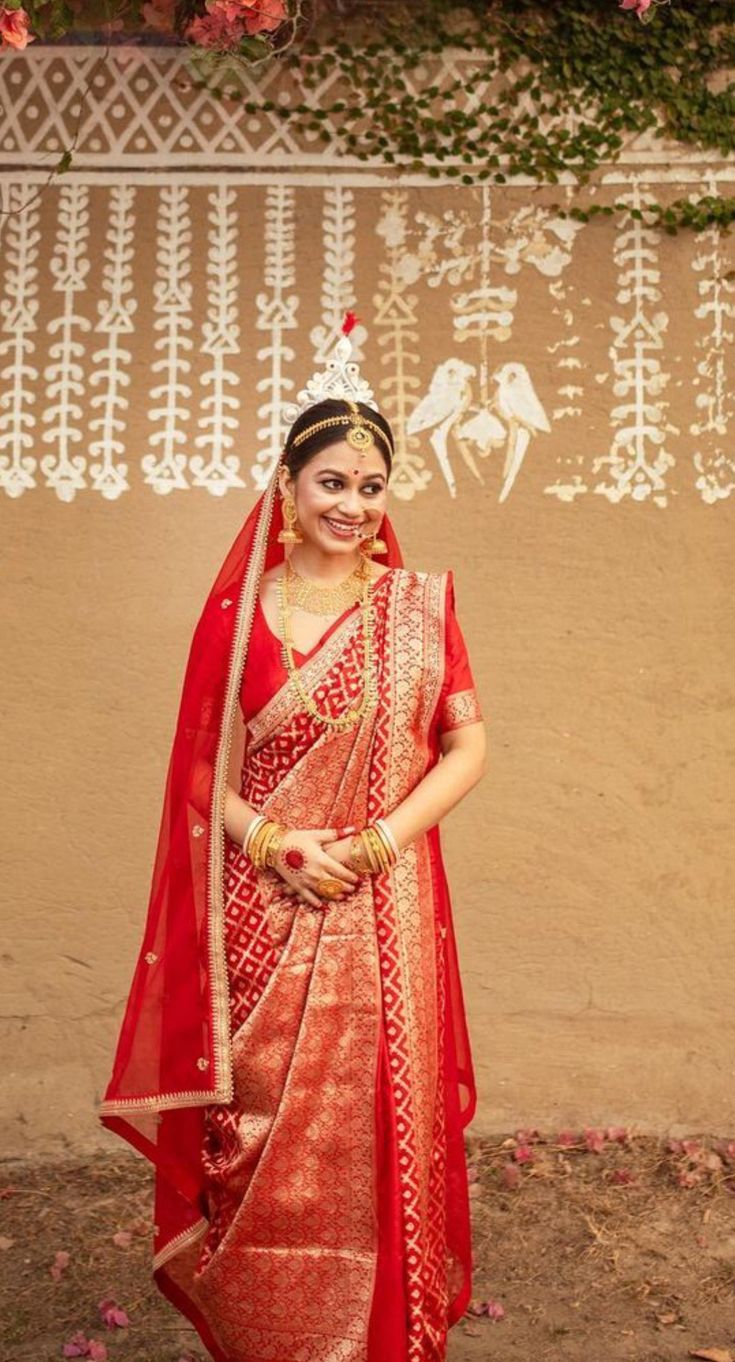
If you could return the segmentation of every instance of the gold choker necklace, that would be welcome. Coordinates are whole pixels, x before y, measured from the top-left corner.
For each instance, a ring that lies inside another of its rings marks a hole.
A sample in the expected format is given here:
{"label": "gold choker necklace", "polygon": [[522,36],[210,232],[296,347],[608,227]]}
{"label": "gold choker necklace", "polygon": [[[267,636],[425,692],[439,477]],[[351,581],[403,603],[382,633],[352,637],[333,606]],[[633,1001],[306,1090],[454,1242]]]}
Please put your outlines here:
{"label": "gold choker necklace", "polygon": [[285,580],[286,592],[289,604],[308,612],[326,616],[340,613],[361,598],[365,578],[369,576],[369,560],[363,556],[360,562],[348,576],[332,586],[325,586],[300,575],[287,558],[285,562]]}

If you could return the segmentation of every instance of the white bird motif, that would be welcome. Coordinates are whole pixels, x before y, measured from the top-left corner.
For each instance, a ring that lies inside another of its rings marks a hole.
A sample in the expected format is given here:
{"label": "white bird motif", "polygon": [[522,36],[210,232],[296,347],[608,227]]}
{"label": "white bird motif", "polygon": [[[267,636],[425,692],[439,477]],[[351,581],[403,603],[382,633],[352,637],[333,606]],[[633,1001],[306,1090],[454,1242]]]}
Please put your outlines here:
{"label": "white bird motif", "polygon": [[492,376],[497,385],[497,392],[490,405],[507,424],[508,432],[508,442],[503,473],[503,484],[499,497],[499,502],[505,501],[519,472],[533,433],[542,432],[548,433],[551,429],[547,416],[537,396],[526,367],[520,362],[509,362],[494,372]]}
{"label": "white bird motif", "polygon": [[474,403],[471,382],[476,373],[476,367],[454,357],[436,367],[428,392],[410,414],[406,426],[409,435],[433,428],[430,439],[451,496],[457,496],[456,483],[449,459],[448,442],[450,434],[454,435],[461,454],[469,469],[480,482],[485,482],[469,445],[474,447],[481,458],[486,458],[492,449],[506,446],[500,502],[507,498],[518,475],[533,433],[551,431],[548,418],[536,394],[527,369],[521,362],[507,362],[491,375],[497,389],[490,400],[478,405]]}
{"label": "white bird motif", "polygon": [[[409,415],[405,429],[409,435],[434,427],[430,439],[451,496],[456,496],[456,484],[449,460],[447,445],[448,436],[454,424],[467,408],[471,400],[472,393],[469,381],[476,371],[474,366],[453,357],[436,367],[427,393]],[[473,467],[473,471],[482,480],[477,469]],[[470,467],[474,463],[470,456]]]}

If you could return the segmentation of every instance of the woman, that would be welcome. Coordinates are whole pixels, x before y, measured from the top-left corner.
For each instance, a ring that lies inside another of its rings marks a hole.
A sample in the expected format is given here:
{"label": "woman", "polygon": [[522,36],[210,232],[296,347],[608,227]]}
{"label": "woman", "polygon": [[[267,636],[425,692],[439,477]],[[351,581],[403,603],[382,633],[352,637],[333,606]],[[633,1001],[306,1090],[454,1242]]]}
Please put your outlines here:
{"label": "woman", "polygon": [[471,1252],[463,1130],[475,1111],[475,1084],[437,823],[478,781],[484,769],[484,730],[465,644],[454,612],[452,574],[406,570],[385,508],[393,453],[392,433],[350,357],[349,318],[332,363],[305,388],[280,461],[219,571],[193,637],[170,764],[145,933],[100,1119],[155,1162],[156,1170],[154,1277],[160,1289],[192,1321],[216,1362],[435,1362],[445,1358],[447,1330],[464,1312],[470,1296]]}

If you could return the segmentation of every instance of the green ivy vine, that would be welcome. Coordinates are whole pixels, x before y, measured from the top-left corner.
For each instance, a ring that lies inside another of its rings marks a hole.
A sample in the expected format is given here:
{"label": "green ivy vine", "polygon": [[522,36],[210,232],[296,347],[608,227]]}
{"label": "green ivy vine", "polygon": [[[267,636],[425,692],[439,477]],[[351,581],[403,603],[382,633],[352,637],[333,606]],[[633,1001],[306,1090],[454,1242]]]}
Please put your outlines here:
{"label": "green ivy vine", "polygon": [[[207,86],[216,97],[242,101],[245,114],[271,113],[290,123],[296,133],[312,132],[349,155],[460,182],[505,184],[521,174],[547,186],[571,171],[578,189],[568,215],[583,221],[625,209],[627,205],[593,203],[584,190],[600,167],[615,164],[628,135],[651,130],[658,137],[730,157],[735,150],[735,6],[731,0],[676,0],[651,7],[647,24],[609,0],[464,0],[420,0],[416,3],[378,4],[371,2],[350,12],[349,24],[332,14],[277,58],[292,74],[292,103],[247,99],[234,80],[232,59],[220,63],[213,52],[192,57],[196,86]],[[735,217],[735,198],[709,194],[646,207],[645,220],[673,234],[680,228],[728,227]],[[462,81],[408,90],[406,76],[449,47],[475,56],[463,65]],[[337,65],[339,97],[319,102],[315,92]],[[477,96],[478,113],[468,112],[467,95]],[[562,120],[570,111],[575,115],[573,132]]]}

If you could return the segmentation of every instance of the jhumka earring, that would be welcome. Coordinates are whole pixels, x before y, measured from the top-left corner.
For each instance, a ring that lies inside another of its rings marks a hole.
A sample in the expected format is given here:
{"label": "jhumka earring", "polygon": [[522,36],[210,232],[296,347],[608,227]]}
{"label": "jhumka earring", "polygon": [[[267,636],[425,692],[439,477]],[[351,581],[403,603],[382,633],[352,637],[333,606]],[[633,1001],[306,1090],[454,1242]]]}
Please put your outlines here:
{"label": "jhumka earring", "polygon": [[297,513],[295,502],[291,496],[283,496],[282,508],[285,525],[277,536],[278,542],[282,544],[291,545],[303,542],[303,538],[296,527]]}
{"label": "jhumka earring", "polygon": [[362,539],[360,547],[364,555],[369,558],[374,554],[381,554],[387,552],[387,544],[376,535],[369,535]]}

